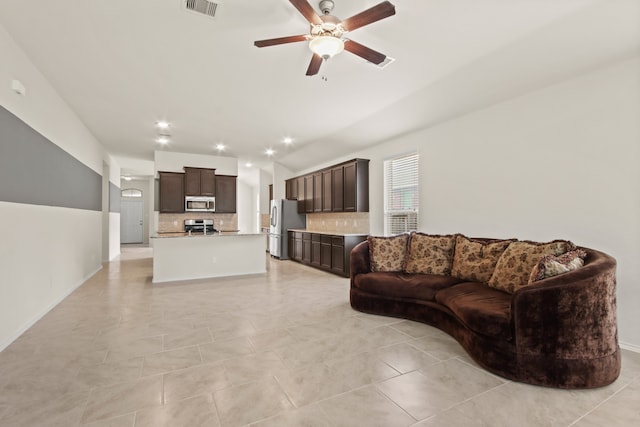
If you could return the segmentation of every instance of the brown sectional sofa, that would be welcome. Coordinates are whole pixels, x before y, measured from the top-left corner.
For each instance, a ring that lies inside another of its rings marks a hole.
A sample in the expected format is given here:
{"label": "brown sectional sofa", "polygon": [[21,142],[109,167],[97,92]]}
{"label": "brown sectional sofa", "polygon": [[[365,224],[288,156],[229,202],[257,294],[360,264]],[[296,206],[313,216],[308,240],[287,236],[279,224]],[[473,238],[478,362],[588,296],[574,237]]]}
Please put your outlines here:
{"label": "brown sectional sofa", "polygon": [[518,289],[512,294],[494,289],[486,284],[457,278],[450,275],[371,271],[370,243],[365,241],[354,248],[350,257],[351,277],[350,299],[352,308],[366,313],[404,318],[425,323],[439,328],[454,337],[477,363],[489,371],[512,380],[538,385],[570,389],[600,387],[611,383],[618,377],[620,370],[620,353],[617,336],[615,280],[616,260],[609,255],[592,249],[579,248],[587,252],[583,267],[573,271],[544,279]]}

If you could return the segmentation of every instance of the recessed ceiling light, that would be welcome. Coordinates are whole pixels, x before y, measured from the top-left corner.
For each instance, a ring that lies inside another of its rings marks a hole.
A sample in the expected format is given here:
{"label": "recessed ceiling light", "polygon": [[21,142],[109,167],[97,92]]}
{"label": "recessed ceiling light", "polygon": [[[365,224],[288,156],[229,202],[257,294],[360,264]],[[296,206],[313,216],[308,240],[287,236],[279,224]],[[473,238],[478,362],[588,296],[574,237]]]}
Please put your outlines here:
{"label": "recessed ceiling light", "polygon": [[289,144],[293,143],[293,139],[290,137],[286,137],[283,139],[283,143],[288,144]]}
{"label": "recessed ceiling light", "polygon": [[218,145],[217,143],[215,147],[216,149],[216,150],[220,151],[224,151],[226,147],[224,144],[220,143],[218,143]]}
{"label": "recessed ceiling light", "polygon": [[245,166],[248,168],[250,168],[254,165],[250,162],[246,162],[248,163],[245,163]]}
{"label": "recessed ceiling light", "polygon": [[122,178],[127,181],[133,180],[132,179],[132,177],[128,176],[123,176]]}
{"label": "recessed ceiling light", "polygon": [[157,138],[156,141],[157,142],[161,144],[168,144],[169,142],[169,138],[165,136],[161,136]]}
{"label": "recessed ceiling light", "polygon": [[265,154],[268,156],[271,156],[275,154],[275,150],[274,150],[270,148],[269,148],[265,150]]}
{"label": "recessed ceiling light", "polygon": [[167,121],[158,121],[156,124],[157,127],[161,129],[167,129],[171,126],[170,125]]}

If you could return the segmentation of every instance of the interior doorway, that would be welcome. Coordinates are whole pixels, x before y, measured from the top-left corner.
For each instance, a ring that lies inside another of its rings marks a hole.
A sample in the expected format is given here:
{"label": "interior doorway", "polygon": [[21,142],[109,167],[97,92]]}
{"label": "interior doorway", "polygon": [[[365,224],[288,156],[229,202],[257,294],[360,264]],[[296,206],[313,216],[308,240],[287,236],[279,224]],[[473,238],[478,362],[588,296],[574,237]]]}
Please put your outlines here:
{"label": "interior doorway", "polygon": [[122,190],[121,207],[121,225],[120,230],[121,236],[121,244],[135,244],[144,242],[144,205],[142,197],[142,192],[139,190],[126,189],[128,190]]}

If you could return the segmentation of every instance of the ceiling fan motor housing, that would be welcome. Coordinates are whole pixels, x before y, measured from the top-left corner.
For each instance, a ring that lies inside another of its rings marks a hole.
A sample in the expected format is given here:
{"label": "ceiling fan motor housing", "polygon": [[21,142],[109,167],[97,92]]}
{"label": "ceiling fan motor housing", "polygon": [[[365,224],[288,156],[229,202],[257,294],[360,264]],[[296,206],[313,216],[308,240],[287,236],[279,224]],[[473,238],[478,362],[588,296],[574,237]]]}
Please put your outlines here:
{"label": "ceiling fan motor housing", "polygon": [[331,13],[334,7],[334,1],[330,0],[321,0],[319,3],[319,7],[323,14],[328,15]]}

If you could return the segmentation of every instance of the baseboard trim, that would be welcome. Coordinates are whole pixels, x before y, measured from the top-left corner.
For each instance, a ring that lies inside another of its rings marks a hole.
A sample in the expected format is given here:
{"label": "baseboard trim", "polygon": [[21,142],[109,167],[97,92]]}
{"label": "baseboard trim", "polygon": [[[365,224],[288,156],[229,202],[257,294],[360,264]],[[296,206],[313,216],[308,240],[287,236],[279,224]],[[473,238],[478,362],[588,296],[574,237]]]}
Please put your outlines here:
{"label": "baseboard trim", "polygon": [[18,338],[38,321],[43,318],[46,314],[54,308],[78,288],[81,286],[103,268],[101,264],[97,269],[87,275],[63,294],[47,306],[41,313],[37,315],[20,328],[11,336],[2,342],[0,344],[0,352],[2,351],[14,342]]}
{"label": "baseboard trim", "polygon": [[619,344],[621,348],[630,351],[640,353],[640,346],[628,343],[620,342]]}

